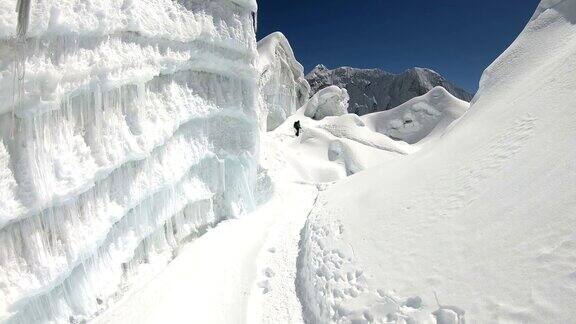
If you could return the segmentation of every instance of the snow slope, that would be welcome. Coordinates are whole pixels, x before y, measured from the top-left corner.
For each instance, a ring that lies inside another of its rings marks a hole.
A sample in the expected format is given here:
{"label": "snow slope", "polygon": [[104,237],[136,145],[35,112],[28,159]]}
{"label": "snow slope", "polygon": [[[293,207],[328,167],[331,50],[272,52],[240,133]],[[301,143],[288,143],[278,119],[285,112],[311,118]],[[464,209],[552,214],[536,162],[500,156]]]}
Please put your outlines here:
{"label": "snow slope", "polygon": [[361,117],[368,128],[388,136],[394,139],[403,141],[412,144],[417,143],[424,139],[428,141],[441,135],[453,122],[457,120],[465,114],[469,107],[469,103],[458,99],[453,96],[442,87],[435,87],[423,96],[414,98],[403,104],[390,110],[365,115]]}
{"label": "snow slope", "polygon": [[73,322],[88,319],[105,309],[133,285],[156,273],[173,258],[181,244],[203,234],[205,230],[223,220],[254,209],[253,195],[259,142],[256,111],[257,93],[256,45],[253,16],[257,4],[252,0],[110,0],[74,0],[20,1],[19,14],[14,0],[0,0],[0,322]]}
{"label": "snow slope", "polygon": [[[279,127],[270,134],[287,154],[286,160],[291,168],[297,171],[299,178],[312,183],[327,183],[339,180],[363,170],[414,152],[418,149],[404,142],[393,140],[387,136],[373,131],[367,127],[359,117],[353,114],[326,117],[320,120],[313,119],[305,115],[310,109],[310,103],[304,106],[291,116]],[[325,112],[338,111],[342,106],[342,101],[338,99],[323,101]],[[296,138],[294,124],[297,120],[301,124],[301,135]],[[339,99],[343,91],[339,89],[328,96],[336,95]],[[269,148],[262,146],[264,151]]]}
{"label": "snow slope", "polygon": [[355,175],[336,184],[321,194],[304,232],[298,284],[306,321],[313,323],[341,322],[452,323],[499,323],[575,323],[576,266],[576,120],[576,0],[542,1],[533,18],[518,38],[484,73],[479,91],[468,113],[439,140],[431,142],[416,153]]}
{"label": "snow slope", "polygon": [[[95,323],[223,323],[302,323],[301,307],[295,293],[296,261],[298,250],[299,234],[316,196],[315,186],[282,181],[275,188],[274,196],[256,211],[239,219],[225,221],[196,241],[184,247],[168,268],[140,289],[128,295],[96,320]],[[296,207],[291,209],[281,208],[288,205]]]}
{"label": "snow slope", "polygon": [[281,32],[276,32],[264,38],[258,42],[258,63],[260,75],[259,83],[261,99],[261,110],[259,118],[262,130],[269,131],[276,128],[298,109],[305,104],[309,97],[310,87],[304,76],[304,68],[295,58],[293,51],[286,37]]}
{"label": "snow slope", "polygon": [[[299,170],[302,178],[312,182],[329,182],[338,180],[350,175],[417,151],[429,142],[441,137],[448,128],[466,113],[469,104],[454,97],[441,87],[436,87],[424,96],[418,97],[392,110],[367,115],[360,117],[353,114],[346,114],[347,98],[346,90],[332,86],[319,91],[299,110],[272,133],[279,139],[279,144],[292,153],[289,158],[296,157],[291,166]],[[293,125],[298,120],[302,128],[300,137],[295,137]]]}

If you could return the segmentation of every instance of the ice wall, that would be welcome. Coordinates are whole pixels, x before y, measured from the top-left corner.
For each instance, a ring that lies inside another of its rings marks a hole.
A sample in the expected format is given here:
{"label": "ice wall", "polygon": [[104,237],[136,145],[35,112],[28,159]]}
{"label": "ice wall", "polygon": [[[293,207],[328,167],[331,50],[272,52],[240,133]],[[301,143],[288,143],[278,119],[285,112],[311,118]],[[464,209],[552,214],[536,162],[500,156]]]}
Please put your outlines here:
{"label": "ice wall", "polygon": [[258,42],[259,62],[260,79],[259,82],[261,97],[260,126],[262,130],[273,130],[281,124],[298,109],[305,104],[309,97],[310,91],[310,87],[304,76],[304,70],[302,65],[296,60],[292,49],[286,37],[281,32],[276,32],[266,37]]}
{"label": "ice wall", "polygon": [[223,219],[236,216],[253,207],[252,191],[258,143],[256,104],[257,85],[255,27],[256,2],[251,0],[21,0],[0,0],[0,322],[76,322],[91,318],[103,310],[132,286],[162,267],[175,256],[181,243],[195,237]]}

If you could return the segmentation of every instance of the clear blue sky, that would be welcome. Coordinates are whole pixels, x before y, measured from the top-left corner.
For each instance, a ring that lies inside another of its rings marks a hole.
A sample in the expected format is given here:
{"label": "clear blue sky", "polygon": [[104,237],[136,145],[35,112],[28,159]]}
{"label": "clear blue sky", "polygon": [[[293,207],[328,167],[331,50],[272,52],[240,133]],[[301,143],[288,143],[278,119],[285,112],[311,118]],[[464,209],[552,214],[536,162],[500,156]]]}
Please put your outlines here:
{"label": "clear blue sky", "polygon": [[540,0],[347,0],[259,0],[259,39],[275,31],[282,31],[288,38],[298,59],[308,72],[317,64],[321,63],[329,67],[348,66],[363,68],[381,68],[390,72],[397,73],[414,66],[431,68],[467,90],[475,92],[482,72],[519,34],[534,12]]}

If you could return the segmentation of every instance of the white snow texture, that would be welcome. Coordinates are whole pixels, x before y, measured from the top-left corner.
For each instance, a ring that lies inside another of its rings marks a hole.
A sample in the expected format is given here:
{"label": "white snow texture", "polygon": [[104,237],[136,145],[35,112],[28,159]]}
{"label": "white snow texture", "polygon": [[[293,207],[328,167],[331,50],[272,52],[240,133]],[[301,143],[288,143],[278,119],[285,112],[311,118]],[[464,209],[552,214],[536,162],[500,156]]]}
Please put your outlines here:
{"label": "white snow texture", "polygon": [[131,283],[156,271],[176,256],[179,246],[224,219],[236,216],[253,208],[252,190],[254,185],[259,141],[257,122],[257,82],[255,24],[256,3],[252,0],[59,0],[29,1],[0,0],[0,322],[19,323],[44,322],[74,322],[92,318],[120,296]]}
{"label": "white snow texture", "polygon": [[260,79],[259,78],[261,101],[260,125],[262,130],[273,130],[279,126],[308,100],[310,93],[310,87],[304,76],[304,69],[300,63],[296,60],[292,49],[287,39],[282,33],[276,32],[264,38],[258,42],[259,63]]}
{"label": "white snow texture", "polygon": [[346,89],[342,89],[337,86],[329,86],[317,92],[306,104],[303,108],[305,116],[316,120],[320,120],[329,116],[340,116],[348,113],[348,105],[349,97]]}
{"label": "white snow texture", "polygon": [[[311,323],[362,323],[369,322],[462,324],[467,323],[574,323],[576,319],[574,303],[576,292],[576,234],[576,164],[576,95],[576,0],[543,1],[532,19],[519,37],[483,74],[479,91],[465,115],[433,141],[429,141],[420,151],[342,180],[321,193],[305,228],[299,264],[298,286],[306,320]],[[397,126],[375,121],[376,129],[415,143],[421,138],[403,130],[401,119]],[[399,115],[406,122],[406,108]]]}
{"label": "white snow texture", "polygon": [[362,116],[361,119],[365,122],[366,126],[376,132],[384,134],[393,139],[403,141],[413,145],[425,139],[428,141],[439,136],[454,122],[464,115],[470,106],[467,102],[458,99],[441,87],[435,87],[426,94],[422,96],[414,98],[403,104],[390,110],[370,114]]}
{"label": "white snow texture", "polygon": [[[277,32],[256,43],[256,0],[0,0],[0,323],[151,322],[347,323],[448,324],[481,323],[576,323],[576,257],[576,0],[543,0],[521,35],[483,74],[478,93],[469,105],[438,87],[395,108],[359,117],[348,113],[348,91],[332,85],[309,98],[310,87],[286,37]],[[295,121],[301,125],[300,136],[295,136]]]}

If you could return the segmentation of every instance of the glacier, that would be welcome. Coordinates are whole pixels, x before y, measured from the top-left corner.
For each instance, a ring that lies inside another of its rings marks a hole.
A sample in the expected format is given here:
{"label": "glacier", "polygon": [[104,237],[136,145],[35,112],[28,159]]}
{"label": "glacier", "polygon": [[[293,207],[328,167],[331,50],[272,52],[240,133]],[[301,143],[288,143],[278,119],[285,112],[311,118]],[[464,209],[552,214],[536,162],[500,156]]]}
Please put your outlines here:
{"label": "glacier", "polygon": [[2,0],[0,4],[0,236],[0,321],[11,323],[48,322],[77,322],[90,319],[105,309],[134,284],[158,271],[177,255],[179,247],[224,219],[236,217],[254,208],[254,190],[259,150],[257,50],[255,36],[257,4],[251,0],[111,0],[17,1]]}
{"label": "glacier", "polygon": [[[256,42],[258,7],[256,0],[0,0],[0,323],[189,323],[429,323],[433,324],[574,322],[576,289],[574,220],[576,171],[574,101],[576,55],[576,0],[543,0],[521,35],[483,74],[479,92],[474,98],[431,70],[415,68],[395,77],[383,71],[342,68],[331,71],[320,65],[307,79],[285,35],[276,32]],[[372,92],[384,84],[390,92]]]}

